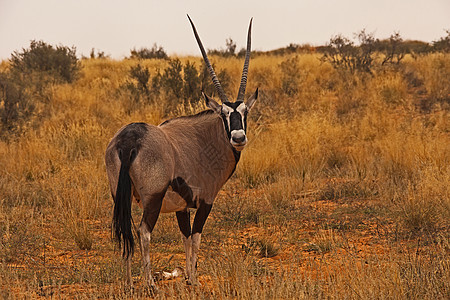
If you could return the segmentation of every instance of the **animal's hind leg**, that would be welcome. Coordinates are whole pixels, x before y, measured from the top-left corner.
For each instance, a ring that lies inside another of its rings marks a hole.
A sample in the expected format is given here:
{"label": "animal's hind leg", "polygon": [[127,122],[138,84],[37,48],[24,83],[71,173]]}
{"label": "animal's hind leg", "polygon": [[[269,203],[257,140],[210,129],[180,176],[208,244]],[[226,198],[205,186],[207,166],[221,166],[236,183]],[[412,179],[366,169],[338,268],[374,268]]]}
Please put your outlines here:
{"label": "animal's hind leg", "polygon": [[125,259],[126,269],[126,282],[129,287],[132,287],[133,283],[132,280],[131,269],[131,265],[132,261],[131,254],[129,257]]}
{"label": "animal's hind leg", "polygon": [[148,228],[146,224],[142,221],[139,230],[140,238],[143,263],[144,271],[144,283],[148,285],[150,287],[155,287],[155,285],[154,280],[151,274],[151,266],[149,250],[149,246],[151,238],[151,232]]}
{"label": "animal's hind leg", "polygon": [[139,228],[139,233],[141,245],[141,249],[143,261],[144,271],[144,282],[146,285],[156,291],[156,286],[153,278],[151,272],[151,265],[149,249],[151,237],[151,234],[158,218],[161,208],[163,198],[165,194],[165,190],[164,192],[152,195],[145,203],[142,219]]}

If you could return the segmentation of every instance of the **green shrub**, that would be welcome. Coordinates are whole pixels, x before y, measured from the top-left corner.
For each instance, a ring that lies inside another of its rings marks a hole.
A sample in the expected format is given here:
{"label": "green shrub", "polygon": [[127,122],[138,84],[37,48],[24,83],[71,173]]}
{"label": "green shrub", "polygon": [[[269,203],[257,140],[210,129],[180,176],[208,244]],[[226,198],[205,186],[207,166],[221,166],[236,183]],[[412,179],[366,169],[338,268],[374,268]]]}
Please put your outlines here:
{"label": "green shrub", "polygon": [[42,41],[38,41],[32,40],[29,49],[22,49],[22,52],[15,51],[12,55],[10,60],[11,66],[11,73],[16,77],[28,80],[32,77],[37,74],[41,80],[44,78],[57,83],[72,83],[76,78],[80,68],[78,60],[76,56],[76,51],[75,47],[70,48],[65,46],[58,46],[54,47]]}
{"label": "green shrub", "polygon": [[[29,47],[31,48],[13,52],[10,59],[10,68],[5,72],[0,74],[0,126],[3,138],[12,133],[20,133],[27,122],[28,122],[34,111],[45,111],[42,107],[39,110],[34,108],[46,104],[50,98],[47,92],[47,88],[50,84],[71,83],[77,78],[80,67],[76,54],[76,49],[63,46],[58,46],[54,47],[42,41],[38,41],[32,40]],[[33,102],[29,101],[33,98]]]}
{"label": "green shrub", "polygon": [[[238,55],[240,56],[242,51],[241,49],[237,55],[236,50],[236,48],[237,46],[235,42],[231,38],[226,39],[226,48],[224,49],[216,49],[208,50],[208,54],[209,56],[216,55],[224,57],[234,57]],[[244,57],[245,55],[245,49],[243,49],[244,53]]]}
{"label": "green shrub", "polygon": [[31,114],[34,108],[33,103],[30,103],[29,98],[24,90],[14,82],[9,74],[0,72],[0,127],[1,137],[6,137],[7,133],[20,132],[20,129]]}
{"label": "green shrub", "polygon": [[184,78],[183,86],[183,90],[184,98],[190,102],[198,100],[200,97],[201,90],[200,88],[201,80],[199,74],[199,73],[196,68],[194,63],[189,63],[191,62],[187,61],[184,67],[184,71],[183,80]]}
{"label": "green shrub", "polygon": [[446,30],[446,34],[448,34],[444,37],[442,37],[438,40],[433,42],[433,50],[436,52],[450,53],[450,30]]}
{"label": "green shrub", "polygon": [[142,48],[138,50],[134,49],[133,49],[129,52],[131,52],[130,58],[135,59],[168,59],[168,56],[163,47],[161,46],[158,47],[156,43],[155,43],[151,49],[146,48]]}
{"label": "green shrub", "polygon": [[135,102],[139,102],[143,99],[149,100],[150,95],[149,82],[150,77],[150,73],[148,69],[139,64],[130,68],[129,74],[130,80],[128,80],[125,86],[130,92],[134,98]]}
{"label": "green shrub", "polygon": [[[394,32],[387,41],[384,42],[382,47],[380,45],[381,50],[385,55],[381,65],[390,64],[399,64],[400,62],[405,56],[408,51],[399,32]],[[380,44],[383,42],[378,42]]]}
{"label": "green shrub", "polygon": [[182,97],[183,82],[182,71],[182,62],[177,58],[169,61],[169,66],[167,67],[162,75],[162,83],[167,93],[174,97],[178,99]]}
{"label": "green shrub", "polygon": [[283,93],[289,96],[294,96],[298,93],[300,80],[300,68],[298,62],[298,58],[299,57],[295,56],[287,59],[280,64],[280,68],[282,72],[282,89]]}
{"label": "green shrub", "polygon": [[355,34],[359,42],[359,46],[355,46],[355,43],[349,39],[339,34],[331,38],[328,44],[320,50],[323,52],[322,61],[331,63],[336,69],[345,69],[352,72],[361,71],[371,73],[371,69],[373,61],[373,56],[375,49],[376,41],[372,33],[366,33],[364,29]]}
{"label": "green shrub", "polygon": [[[169,64],[163,71],[157,70],[151,81],[151,89],[143,84],[149,81],[149,74],[145,73],[141,70],[136,70],[132,76],[134,80],[140,82],[140,77],[142,82],[141,87],[135,86],[131,87],[142,94],[147,94],[147,89],[151,97],[164,97],[167,101],[167,107],[166,112],[173,111],[179,104],[198,101],[201,95],[201,90],[210,95],[214,95],[215,89],[206,66],[203,65],[203,71],[199,72],[194,63],[188,61],[184,64],[177,58],[169,60]],[[227,90],[232,80],[226,70],[220,70],[217,74],[223,88]]]}
{"label": "green shrub", "polygon": [[[105,52],[94,48],[92,48],[90,54],[90,58],[93,59],[106,59],[110,57],[109,55],[105,54]],[[83,58],[85,58],[84,56]]]}

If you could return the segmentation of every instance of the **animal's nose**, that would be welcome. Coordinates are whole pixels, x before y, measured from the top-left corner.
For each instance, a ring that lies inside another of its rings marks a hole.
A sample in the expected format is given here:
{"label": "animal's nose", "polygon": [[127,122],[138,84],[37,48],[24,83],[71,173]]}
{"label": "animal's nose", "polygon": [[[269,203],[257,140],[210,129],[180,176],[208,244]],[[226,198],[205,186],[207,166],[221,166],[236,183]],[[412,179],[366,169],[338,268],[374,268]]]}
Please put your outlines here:
{"label": "animal's nose", "polygon": [[246,136],[242,134],[240,135],[234,135],[232,138],[232,139],[234,142],[239,144],[244,142],[246,137],[244,137]]}

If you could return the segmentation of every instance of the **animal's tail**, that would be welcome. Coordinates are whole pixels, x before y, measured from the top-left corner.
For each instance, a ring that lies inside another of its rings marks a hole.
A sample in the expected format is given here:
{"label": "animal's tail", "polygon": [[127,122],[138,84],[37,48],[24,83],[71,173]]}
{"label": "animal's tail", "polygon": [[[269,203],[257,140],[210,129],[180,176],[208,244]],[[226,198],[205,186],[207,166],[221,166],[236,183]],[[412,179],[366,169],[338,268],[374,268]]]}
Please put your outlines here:
{"label": "animal's tail", "polygon": [[129,173],[130,167],[136,155],[136,149],[128,149],[126,150],[118,149],[120,159],[121,163],[117,188],[114,200],[113,224],[113,234],[115,238],[119,243],[119,247],[123,248],[123,252],[122,256],[127,259],[131,255],[133,255],[134,249],[134,240],[132,232],[131,215],[131,179]]}

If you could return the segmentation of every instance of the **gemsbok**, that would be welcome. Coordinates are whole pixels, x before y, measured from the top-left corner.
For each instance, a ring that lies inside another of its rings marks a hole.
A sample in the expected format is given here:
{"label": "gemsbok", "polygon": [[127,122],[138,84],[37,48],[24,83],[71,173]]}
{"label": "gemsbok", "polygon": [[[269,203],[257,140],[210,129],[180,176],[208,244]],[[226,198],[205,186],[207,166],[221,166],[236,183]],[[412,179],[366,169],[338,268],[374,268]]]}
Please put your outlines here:
{"label": "gemsbok", "polygon": [[[186,256],[186,280],[188,284],[198,284],[197,273],[197,259],[202,231],[206,220],[210,212],[215,198],[221,188],[234,172],[247,141],[246,133],[247,127],[247,115],[257,100],[258,90],[244,103],[251,47],[251,35],[252,19],[249,25],[245,61],[236,102],[229,102],[208,58],[192,20],[188,17],[206,65],[222,104],[202,93],[209,109],[194,115],[178,117],[168,120],[157,126],[144,123],[133,123],[125,126],[116,133],[107,147],[105,156],[106,168],[114,204],[112,228],[114,236],[123,250],[122,256],[126,264],[126,282],[132,286],[131,259],[135,245],[132,230],[131,207],[132,197],[143,210],[142,219],[136,231],[139,237],[143,261],[145,284],[152,288],[156,288],[151,272],[149,248],[151,234],[160,213],[175,212],[183,240]],[[189,209],[196,209],[195,217],[191,228]]]}

